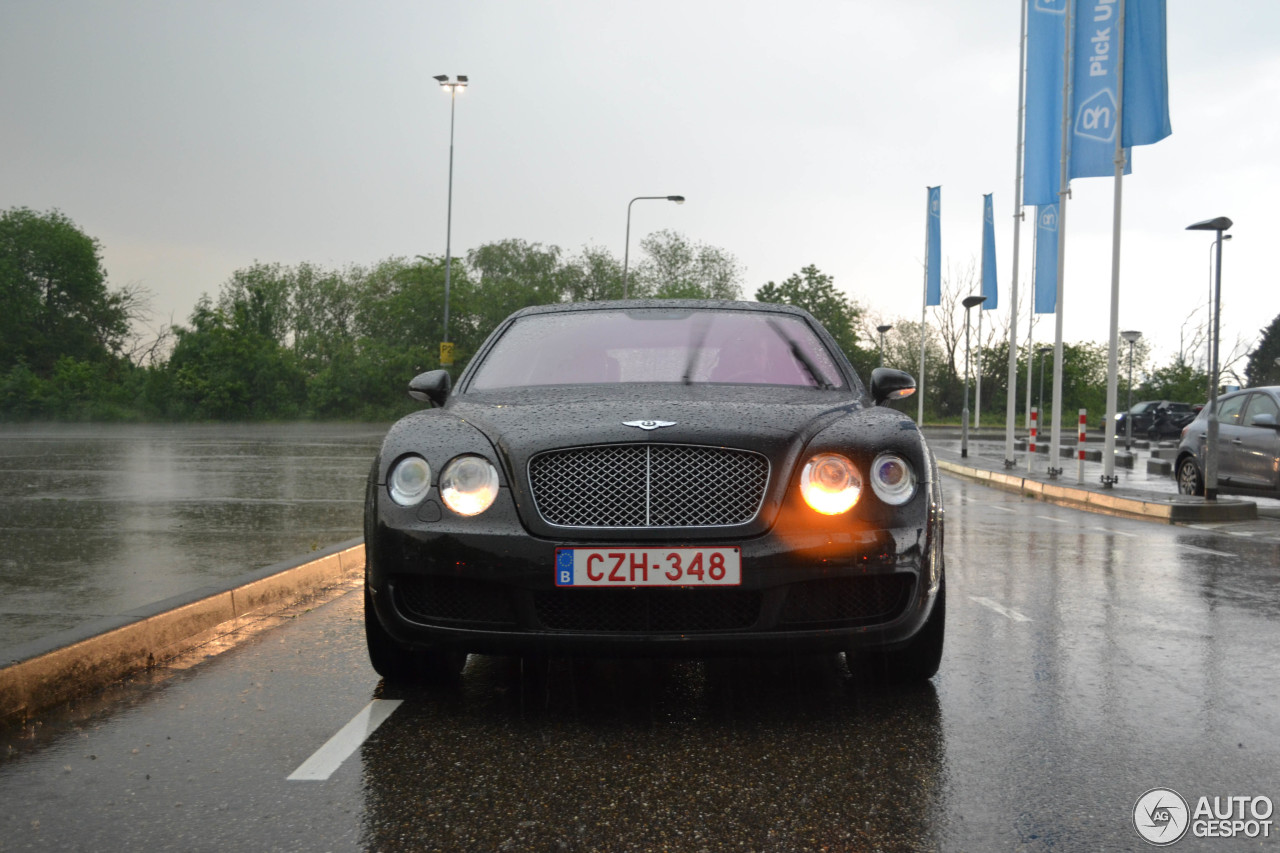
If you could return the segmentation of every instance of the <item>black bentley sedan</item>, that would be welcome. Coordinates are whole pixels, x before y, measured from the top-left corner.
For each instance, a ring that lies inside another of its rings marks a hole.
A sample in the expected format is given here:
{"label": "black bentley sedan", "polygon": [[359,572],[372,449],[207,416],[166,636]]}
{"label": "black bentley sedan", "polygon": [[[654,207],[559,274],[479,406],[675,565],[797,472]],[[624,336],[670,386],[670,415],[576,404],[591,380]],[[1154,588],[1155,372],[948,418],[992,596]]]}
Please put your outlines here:
{"label": "black bentley sedan", "polygon": [[458,673],[468,653],[583,656],[849,653],[851,663],[890,680],[918,682],[936,674],[942,653],[945,613],[942,506],[935,460],[914,421],[881,403],[913,394],[915,381],[900,370],[876,369],[865,387],[827,331],[803,309],[745,302],[656,300],[551,305],[518,311],[492,332],[454,386],[444,370],[420,374],[409,385],[411,396],[436,404],[394,423],[369,474],[365,507],[365,622],[371,664],[389,680]]}

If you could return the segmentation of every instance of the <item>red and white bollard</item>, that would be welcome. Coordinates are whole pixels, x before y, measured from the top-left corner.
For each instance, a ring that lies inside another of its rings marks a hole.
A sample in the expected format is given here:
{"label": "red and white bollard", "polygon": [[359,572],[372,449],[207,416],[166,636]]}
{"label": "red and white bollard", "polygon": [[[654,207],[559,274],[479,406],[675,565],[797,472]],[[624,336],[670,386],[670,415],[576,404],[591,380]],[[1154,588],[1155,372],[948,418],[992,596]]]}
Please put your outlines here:
{"label": "red and white bollard", "polygon": [[1027,469],[1029,473],[1032,471],[1032,464],[1037,448],[1036,441],[1038,433],[1038,421],[1039,411],[1038,407],[1032,407],[1030,414],[1030,433],[1027,458],[1028,464]]}
{"label": "red and white bollard", "polygon": [[1085,445],[1086,441],[1086,409],[1079,409],[1079,415],[1078,438],[1078,449],[1077,453],[1078,465],[1078,469],[1077,484],[1083,484],[1084,480]]}

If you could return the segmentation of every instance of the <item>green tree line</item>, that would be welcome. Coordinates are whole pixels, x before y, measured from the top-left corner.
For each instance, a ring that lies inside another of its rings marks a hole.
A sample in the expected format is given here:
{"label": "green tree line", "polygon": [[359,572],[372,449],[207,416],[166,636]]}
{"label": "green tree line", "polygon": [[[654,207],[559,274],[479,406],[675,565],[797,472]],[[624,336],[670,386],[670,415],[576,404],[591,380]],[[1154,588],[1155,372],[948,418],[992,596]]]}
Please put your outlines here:
{"label": "green tree line", "polygon": [[[445,260],[441,257],[390,258],[371,265],[331,269],[311,264],[256,263],[233,273],[216,296],[203,296],[186,321],[145,338],[129,331],[145,314],[146,294],[137,288],[110,289],[99,244],[61,213],[16,208],[0,213],[0,418],[11,420],[222,420],[305,419],[389,420],[417,407],[404,390],[412,375],[440,366],[439,345],[445,334]],[[493,328],[511,312],[532,305],[622,297],[622,263],[605,249],[590,246],[571,254],[558,247],[511,239],[482,245],[453,260],[449,277],[448,338],[454,345],[454,373],[461,371]],[[627,278],[631,297],[740,299],[744,292],[745,273],[733,254],[667,230],[645,236]],[[821,320],[865,380],[879,361],[878,341],[863,306],[836,286],[832,278],[810,264],[783,280],[757,286],[753,299],[802,306]],[[952,322],[926,328],[926,421],[959,417],[964,375]],[[1066,347],[1065,408],[1101,412],[1105,383],[1105,346],[1078,344]],[[996,338],[982,343],[983,411],[1004,413],[1007,350]],[[1144,395],[1196,400],[1183,386],[1204,389],[1204,377],[1185,364],[1146,371]],[[920,324],[899,320],[886,347],[886,365],[918,373]],[[954,293],[965,285],[961,275],[948,284]],[[900,405],[914,416],[914,399]]]}

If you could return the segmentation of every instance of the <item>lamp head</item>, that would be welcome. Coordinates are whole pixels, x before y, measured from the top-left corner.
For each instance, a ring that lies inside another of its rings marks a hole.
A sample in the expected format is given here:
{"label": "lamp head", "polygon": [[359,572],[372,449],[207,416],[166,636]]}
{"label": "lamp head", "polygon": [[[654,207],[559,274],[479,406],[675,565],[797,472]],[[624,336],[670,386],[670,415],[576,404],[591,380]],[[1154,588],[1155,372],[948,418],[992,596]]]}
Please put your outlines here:
{"label": "lamp head", "polygon": [[667,200],[674,202],[678,204],[683,204],[685,201],[685,197],[681,195],[672,195],[667,197]]}
{"label": "lamp head", "polygon": [[1037,351],[1042,357],[1049,352],[1051,352],[1053,348],[1048,346],[1042,346],[1037,349]]}
{"label": "lamp head", "polygon": [[1233,224],[1232,220],[1227,217],[1224,216],[1195,223],[1191,225],[1187,226],[1186,230],[1216,231],[1222,232],[1230,228]]}
{"label": "lamp head", "polygon": [[1142,332],[1134,330],[1130,330],[1128,331],[1122,331],[1120,334],[1123,339],[1130,344],[1135,344],[1142,336]]}
{"label": "lamp head", "polygon": [[972,295],[965,298],[962,302],[963,305],[967,310],[986,301],[987,297],[983,295]]}
{"label": "lamp head", "polygon": [[876,327],[879,333],[883,334],[891,330],[894,326],[886,324],[884,325],[880,325]]}

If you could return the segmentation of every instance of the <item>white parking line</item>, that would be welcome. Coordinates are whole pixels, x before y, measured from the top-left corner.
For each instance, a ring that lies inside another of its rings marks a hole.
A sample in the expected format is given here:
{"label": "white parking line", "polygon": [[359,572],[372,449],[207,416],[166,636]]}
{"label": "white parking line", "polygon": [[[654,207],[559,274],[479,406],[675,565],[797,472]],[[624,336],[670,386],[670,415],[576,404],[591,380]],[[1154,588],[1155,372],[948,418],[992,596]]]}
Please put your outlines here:
{"label": "white parking line", "polygon": [[1067,520],[1048,516],[1041,515],[1037,515],[1036,518],[1038,518],[1059,523],[1067,523]]}
{"label": "white parking line", "polygon": [[1225,531],[1234,536],[1247,537],[1254,537],[1256,533],[1244,531]]}
{"label": "white parking line", "polygon": [[1007,507],[991,504],[989,508],[1008,513],[1013,513],[1016,511]]}
{"label": "white parking line", "polygon": [[1094,527],[1092,530],[1103,533],[1132,538],[1138,538],[1138,534],[1131,533],[1099,527]]}
{"label": "white parking line", "polygon": [[1030,622],[1030,618],[1016,611],[1006,607],[986,597],[982,597],[970,596],[971,600],[1000,614],[1016,622]]}
{"label": "white parking line", "polygon": [[372,733],[397,709],[403,700],[373,700],[288,777],[287,781],[326,781],[350,755],[363,744]]}
{"label": "white parking line", "polygon": [[1176,547],[1197,553],[1223,557],[1235,557],[1236,555],[1231,553],[1218,551],[1201,547],[1183,544],[1175,543]]}

